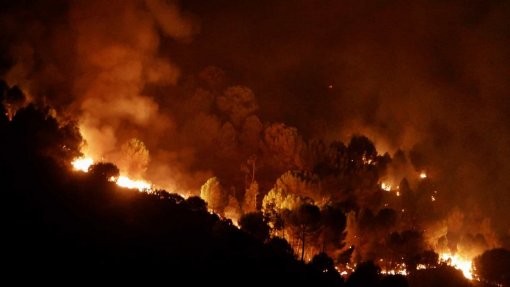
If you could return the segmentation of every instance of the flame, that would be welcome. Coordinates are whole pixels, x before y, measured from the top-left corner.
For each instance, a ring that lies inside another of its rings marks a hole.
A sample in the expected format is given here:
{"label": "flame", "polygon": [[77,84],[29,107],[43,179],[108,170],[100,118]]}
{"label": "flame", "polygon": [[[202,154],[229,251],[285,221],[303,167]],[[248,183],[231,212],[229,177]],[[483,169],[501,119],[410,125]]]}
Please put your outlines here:
{"label": "flame", "polygon": [[[440,256],[440,261],[459,270],[463,273],[464,277],[470,280],[473,280],[472,267],[472,261],[458,254],[453,255],[449,253],[442,253]],[[110,178],[110,181],[114,182],[119,186],[131,189],[137,189],[141,192],[151,193],[154,187],[151,183],[144,180],[135,180],[121,174],[118,178],[114,177]],[[88,172],[91,165],[94,164],[94,160],[88,156],[83,156],[73,160],[71,163],[75,170],[84,172]],[[405,264],[401,263],[395,269],[382,269],[380,273],[393,275],[398,274],[406,276],[408,275]],[[355,269],[347,265],[345,269],[340,272],[343,277],[353,272]],[[381,183],[381,189],[390,192],[392,189],[391,185],[386,183]],[[427,178],[427,174],[423,170],[420,174],[420,178],[423,179]],[[424,265],[420,264],[417,267],[418,270],[428,268]],[[431,195],[431,200],[436,201],[435,195]],[[238,227],[237,221],[232,221],[234,226]],[[400,193],[397,189],[396,196],[400,196]],[[400,211],[405,213],[405,208]],[[436,190],[433,194],[437,194]]]}
{"label": "flame", "polygon": [[381,189],[382,189],[389,192],[391,191],[391,186],[390,184],[382,183],[381,184]]}
{"label": "flame", "polygon": [[94,162],[92,158],[84,156],[85,157],[80,157],[76,159],[71,162],[72,165],[75,170],[84,172],[88,172],[88,171],[90,167]]}
{"label": "flame", "polygon": [[115,180],[114,178],[113,181],[119,186],[131,189],[137,189],[140,191],[145,191],[150,192],[152,189],[152,184],[148,183],[147,181],[141,180],[133,180],[126,176],[120,176]]}
{"label": "flame", "polygon": [[442,253],[440,256],[441,261],[445,262],[449,265],[463,272],[464,277],[470,280],[474,279],[473,278],[472,269],[472,261],[468,259],[457,254],[453,255],[449,253]]}
{"label": "flame", "polygon": [[388,270],[381,270],[381,273],[387,275],[400,275],[407,276],[408,274],[407,270],[405,269],[390,269]]}
{"label": "flame", "polygon": [[[121,175],[117,178],[113,177],[109,180],[115,183],[119,186],[131,189],[137,189],[142,192],[152,192],[153,186],[152,184],[144,180],[135,180],[128,177],[129,176]],[[94,160],[88,156],[83,156],[72,160],[71,164],[75,170],[83,172],[89,172],[90,166],[94,164]]]}

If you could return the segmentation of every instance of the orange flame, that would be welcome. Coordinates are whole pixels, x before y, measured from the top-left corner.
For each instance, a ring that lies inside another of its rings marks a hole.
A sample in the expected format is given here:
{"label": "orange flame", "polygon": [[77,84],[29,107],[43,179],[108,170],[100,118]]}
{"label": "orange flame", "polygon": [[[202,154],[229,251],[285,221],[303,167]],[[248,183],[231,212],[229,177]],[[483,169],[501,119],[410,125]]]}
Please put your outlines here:
{"label": "orange flame", "polygon": [[468,259],[457,254],[453,255],[449,253],[442,253],[440,256],[441,261],[445,262],[449,265],[463,272],[464,277],[470,280],[474,279],[473,278],[472,269],[472,261]]}
{"label": "orange flame", "polygon": [[116,180],[114,179],[115,183],[120,186],[123,187],[131,189],[138,189],[139,191],[143,191],[150,192],[152,189],[152,184],[148,183],[147,181],[141,180],[133,180],[128,177],[124,176],[119,176]]}
{"label": "orange flame", "polygon": [[90,167],[94,162],[92,158],[88,157],[81,157],[72,161],[71,163],[74,169],[80,171],[84,172],[88,172],[88,171]]}
{"label": "orange flame", "polygon": [[[134,180],[124,175],[121,175],[117,178],[110,178],[110,181],[115,182],[119,186],[131,189],[137,189],[144,192],[152,192],[153,186],[152,184],[146,181],[142,180]],[[90,166],[94,164],[94,160],[90,157],[86,156],[82,156],[73,160],[71,164],[74,170],[85,172],[89,172]]]}

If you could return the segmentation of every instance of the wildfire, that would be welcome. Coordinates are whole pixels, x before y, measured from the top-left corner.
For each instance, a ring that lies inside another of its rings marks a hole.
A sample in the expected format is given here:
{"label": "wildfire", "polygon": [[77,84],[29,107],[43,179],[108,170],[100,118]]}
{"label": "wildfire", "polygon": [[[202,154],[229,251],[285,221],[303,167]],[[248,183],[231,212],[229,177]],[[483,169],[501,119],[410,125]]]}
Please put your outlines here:
{"label": "wildfire", "polygon": [[391,186],[390,184],[382,183],[381,184],[381,189],[382,189],[389,192],[390,190],[391,192]]}
{"label": "wildfire", "polygon": [[[122,175],[117,178],[114,177],[110,178],[110,181],[115,182],[119,186],[131,189],[137,189],[140,191],[151,192],[153,187],[151,183],[143,180],[134,180],[124,175]],[[94,164],[94,160],[91,157],[85,156],[74,159],[71,164],[75,170],[83,172],[88,172],[91,165]]]}
{"label": "wildfire", "polygon": [[463,275],[468,279],[471,280],[473,279],[472,268],[472,261],[464,257],[457,255],[459,254],[453,255],[452,255],[448,253],[442,253],[440,256],[441,261],[446,263],[451,266],[461,271],[462,271]]}
{"label": "wildfire", "polygon": [[387,270],[383,269],[382,271],[381,269],[381,273],[387,275],[402,275],[407,276],[408,274],[407,270],[405,269],[391,269]]}
{"label": "wildfire", "polygon": [[141,180],[133,180],[125,176],[119,176],[117,179],[113,178],[112,181],[114,181],[119,186],[131,189],[137,189],[140,191],[149,191],[152,189],[152,185],[149,183],[145,181]]}
{"label": "wildfire", "polygon": [[[472,261],[458,254],[453,255],[449,253],[442,253],[440,256],[440,261],[461,271],[465,277],[470,280],[473,280],[472,267]],[[135,180],[121,174],[119,177],[114,177],[110,178],[110,182],[114,182],[119,186],[131,189],[136,189],[142,192],[152,192],[154,187],[151,183],[144,180]],[[73,160],[71,164],[74,170],[84,172],[89,172],[90,166],[94,164],[94,160],[90,157],[86,156],[82,156]],[[381,270],[381,273],[386,274],[391,274],[393,275],[398,274],[406,276],[408,273],[405,264],[402,263],[391,269],[385,269]],[[346,276],[354,271],[353,267],[347,265],[339,271],[342,276]],[[392,190],[392,185],[385,183],[381,183],[381,189],[391,193]],[[427,174],[423,171],[419,175],[421,179],[427,178]],[[432,201],[436,201],[436,197],[437,191],[434,191],[434,195],[430,196]],[[418,270],[428,268],[424,265],[421,264],[417,266]],[[397,186],[396,196],[401,196]],[[234,225],[238,227],[237,222],[233,221]],[[405,213],[405,208],[400,211]]]}
{"label": "wildfire", "polygon": [[72,161],[71,163],[74,169],[80,171],[84,172],[88,172],[88,171],[90,167],[94,162],[92,158],[88,157],[81,157]]}

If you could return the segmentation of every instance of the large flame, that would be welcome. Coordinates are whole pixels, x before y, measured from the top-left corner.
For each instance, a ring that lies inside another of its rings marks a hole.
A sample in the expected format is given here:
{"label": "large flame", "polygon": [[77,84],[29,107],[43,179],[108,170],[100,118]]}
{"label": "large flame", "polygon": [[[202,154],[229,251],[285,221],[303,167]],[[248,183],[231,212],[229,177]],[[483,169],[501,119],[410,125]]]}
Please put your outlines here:
{"label": "large flame", "polygon": [[[119,186],[131,189],[137,189],[140,191],[151,192],[153,188],[152,184],[144,180],[136,180],[132,179],[125,175],[121,174],[118,178],[113,176],[110,180],[115,183]],[[75,170],[83,172],[89,172],[90,166],[94,164],[94,160],[88,156],[83,156],[72,160],[71,164]]]}
{"label": "large flame", "polygon": [[470,280],[474,279],[473,278],[472,269],[472,260],[466,258],[458,254],[453,255],[449,253],[442,253],[440,256],[441,261],[442,261],[455,268],[463,272],[463,276]]}
{"label": "large flame", "polygon": [[142,180],[133,180],[126,176],[119,176],[119,177],[115,179],[114,177],[113,181],[119,186],[131,189],[137,189],[140,191],[151,191],[152,189],[152,184],[146,181]]}
{"label": "large flame", "polygon": [[80,171],[84,172],[88,172],[88,171],[90,167],[94,162],[92,158],[83,156],[85,157],[79,157],[72,161],[72,163],[71,163],[74,169]]}

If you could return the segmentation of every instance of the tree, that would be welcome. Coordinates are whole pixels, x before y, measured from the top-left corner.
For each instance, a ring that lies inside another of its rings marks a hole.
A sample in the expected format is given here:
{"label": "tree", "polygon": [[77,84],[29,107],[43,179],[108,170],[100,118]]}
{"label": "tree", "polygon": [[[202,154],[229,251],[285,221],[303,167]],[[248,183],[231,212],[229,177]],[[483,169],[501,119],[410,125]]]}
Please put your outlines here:
{"label": "tree", "polygon": [[290,244],[284,239],[280,237],[272,237],[266,244],[274,253],[283,257],[295,258],[294,257],[294,252]]}
{"label": "tree", "polygon": [[[259,151],[261,139],[261,135],[263,130],[263,125],[259,118],[255,115],[251,115],[246,118],[242,127],[239,137],[239,139],[241,146],[246,153],[251,154],[257,153]],[[251,165],[249,161],[247,165]],[[256,157],[250,157],[254,159]],[[253,164],[255,163],[253,160]],[[254,176],[252,177],[254,180]]]}
{"label": "tree", "polygon": [[262,242],[266,241],[269,237],[269,227],[262,213],[258,212],[253,212],[243,215],[239,222],[241,229],[242,230],[251,235]]}
{"label": "tree", "polygon": [[340,249],[344,246],[343,242],[342,242],[345,236],[345,230],[347,219],[344,213],[342,208],[338,205],[328,205],[324,207],[321,211],[321,225],[323,229],[321,233],[322,239],[323,251],[327,252],[336,250]]}
{"label": "tree", "polygon": [[121,157],[119,165],[125,170],[132,176],[140,177],[144,174],[147,169],[150,159],[148,150],[144,143],[140,140],[136,138],[131,138],[129,141],[122,145],[121,151],[124,156]]}
{"label": "tree", "polygon": [[7,115],[11,120],[13,117],[20,108],[24,105],[26,98],[23,92],[18,86],[15,86],[9,89],[8,89],[3,98],[3,103],[1,103],[5,106],[7,113]]}
{"label": "tree", "polygon": [[418,270],[414,272],[408,276],[409,285],[415,287],[434,287],[438,286],[459,287],[472,287],[473,285],[464,277],[462,272],[450,266],[445,265],[441,265],[436,268],[428,269]]}
{"label": "tree", "polygon": [[474,259],[474,271],[477,276],[481,279],[485,281],[489,282],[493,284],[499,284],[505,286],[510,286],[510,251],[506,249],[501,248],[497,248],[486,251],[481,255]]}
{"label": "tree", "polygon": [[439,260],[439,254],[435,252],[432,250],[425,250],[420,256],[420,258],[419,263],[424,265],[428,268],[433,268],[437,267]]}
{"label": "tree", "polygon": [[319,204],[326,202],[328,198],[325,194],[320,194],[319,179],[316,175],[309,172],[305,172],[300,170],[294,170],[286,172],[280,176],[277,180],[274,188],[282,190],[286,194],[290,194],[304,198],[310,198],[315,202]]}
{"label": "tree", "polygon": [[364,262],[359,264],[356,268],[355,272],[350,275],[347,281],[347,285],[351,287],[360,287],[375,286],[379,283],[380,277],[380,268],[371,261],[367,261],[369,262]]}
{"label": "tree", "polygon": [[242,207],[242,211],[245,213],[253,212],[257,211],[257,198],[259,191],[259,186],[257,182],[258,181],[252,181],[248,188],[245,192],[244,199]]}
{"label": "tree", "polygon": [[186,206],[192,210],[195,211],[206,211],[207,209],[207,203],[201,198],[197,196],[191,196],[185,200]]}
{"label": "tree", "polygon": [[10,123],[11,136],[14,144],[18,150],[24,149],[26,153],[22,156],[37,156],[50,157],[66,164],[80,155],[80,147],[82,143],[82,138],[76,126],[72,123],[62,126],[57,121],[52,115],[49,108],[42,109],[31,104],[26,107],[19,109]]}
{"label": "tree", "polygon": [[332,286],[337,286],[343,282],[342,278],[336,269],[334,263],[333,259],[329,257],[326,253],[322,252],[313,257],[309,265],[311,267],[323,276],[323,280],[327,280]]}
{"label": "tree", "polygon": [[216,104],[219,110],[223,112],[228,116],[230,121],[237,127],[241,124],[246,117],[255,112],[258,108],[255,96],[252,90],[246,87],[242,86],[234,86],[226,89],[223,95],[218,97],[216,100]]}
{"label": "tree", "polygon": [[425,242],[423,237],[423,233],[415,230],[405,230],[401,232],[394,232],[390,234],[387,240],[387,244],[391,253],[393,262],[399,262],[403,259],[406,265],[409,272],[416,270],[417,264],[421,261],[421,256],[425,250]]}
{"label": "tree", "polygon": [[160,189],[153,191],[153,194],[157,196],[159,199],[164,200],[169,200],[173,202],[175,204],[181,204],[185,199],[180,195],[176,193],[170,193],[165,190],[161,189]]}
{"label": "tree", "polygon": [[299,134],[297,128],[287,126],[281,123],[275,123],[265,129],[263,135],[263,140],[265,152],[273,157],[275,164],[287,168],[291,168],[299,165],[301,160],[300,158],[304,144],[303,140]]}
{"label": "tree", "polygon": [[374,145],[367,137],[363,136],[353,136],[347,148],[351,162],[356,166],[364,165],[369,164],[375,161],[377,156],[377,152]]}
{"label": "tree", "polygon": [[322,252],[313,257],[309,264],[311,266],[317,270],[321,272],[329,272],[335,270],[333,259],[329,257],[326,253]]}
{"label": "tree", "polygon": [[229,198],[227,193],[223,189],[220,182],[216,177],[211,177],[213,178],[208,179],[206,183],[201,187],[200,197],[206,201],[210,209],[219,214],[223,214],[224,209],[228,203]]}
{"label": "tree", "polygon": [[305,242],[307,236],[318,229],[321,216],[320,209],[316,206],[312,204],[303,204],[296,210],[292,211],[291,216],[291,223],[299,228],[301,243],[301,260],[304,261]]}
{"label": "tree", "polygon": [[224,216],[229,219],[236,223],[238,222],[241,215],[241,207],[238,200],[233,196],[229,194],[228,198],[228,202],[224,209]]}
{"label": "tree", "polygon": [[99,162],[94,164],[90,166],[89,170],[89,174],[93,177],[100,180],[109,181],[113,178],[118,178],[120,173],[119,170],[114,164],[110,163]]}
{"label": "tree", "polygon": [[0,123],[4,124],[5,123],[8,121],[8,116],[6,104],[5,102],[7,97],[7,93],[9,88],[6,82],[2,80],[0,80]]}

